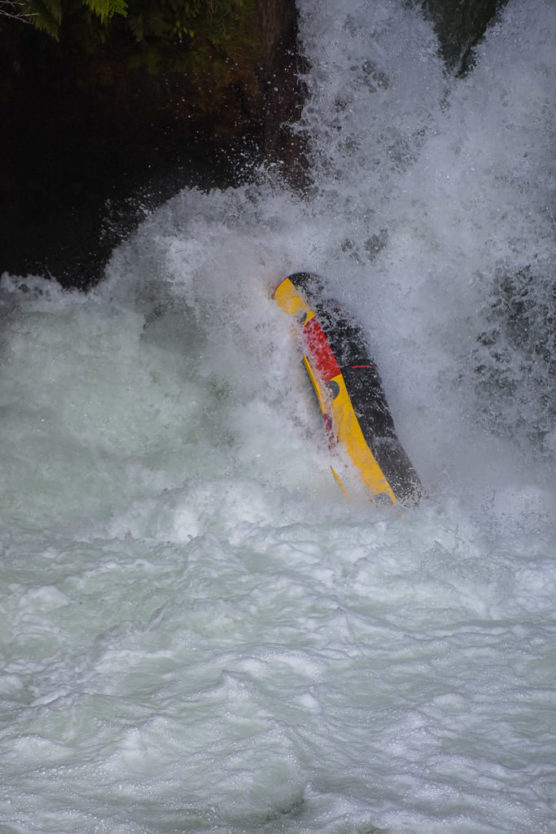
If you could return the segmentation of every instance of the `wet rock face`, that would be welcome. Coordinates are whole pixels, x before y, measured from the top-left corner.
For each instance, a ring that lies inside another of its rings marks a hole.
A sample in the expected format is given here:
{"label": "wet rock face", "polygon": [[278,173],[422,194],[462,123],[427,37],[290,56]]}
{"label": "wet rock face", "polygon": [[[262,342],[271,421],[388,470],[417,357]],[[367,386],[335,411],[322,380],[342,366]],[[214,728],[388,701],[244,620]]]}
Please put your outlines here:
{"label": "wet rock face", "polygon": [[465,74],[473,64],[473,48],[483,36],[488,26],[502,7],[506,4],[508,0],[420,0],[425,11],[433,19],[440,46],[440,51],[448,69],[459,74]]}
{"label": "wet rock face", "polygon": [[298,74],[307,68],[298,48],[297,14],[294,0],[258,0],[257,6],[262,57],[260,75],[264,97],[263,130],[263,144],[266,157],[271,161],[279,163],[285,176],[296,185],[301,185],[305,182],[304,143],[301,135],[291,130],[290,126],[299,120],[304,100],[305,90]]}

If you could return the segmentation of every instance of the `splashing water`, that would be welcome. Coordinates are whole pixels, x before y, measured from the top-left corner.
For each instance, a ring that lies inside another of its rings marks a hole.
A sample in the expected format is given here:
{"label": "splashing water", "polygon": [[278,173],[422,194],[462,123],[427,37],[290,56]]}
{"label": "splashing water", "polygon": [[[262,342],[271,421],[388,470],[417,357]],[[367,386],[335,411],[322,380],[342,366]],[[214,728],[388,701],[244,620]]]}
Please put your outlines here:
{"label": "splashing water", "polygon": [[[115,251],[104,283],[84,297],[39,277],[2,279],[2,472],[0,826],[5,832],[289,832],[549,833],[556,819],[554,600],[556,585],[554,506],[554,118],[556,9],[551,2],[510,3],[479,49],[476,69],[464,80],[445,75],[431,26],[406,2],[302,1],[300,5],[302,43],[310,64],[307,103],[300,128],[309,135],[313,185],[302,198],[268,172],[241,188],[209,192],[185,190],[145,221],[129,241]],[[269,299],[281,276],[299,268],[319,272],[367,331],[403,443],[430,495],[419,508],[403,513],[345,500],[329,473],[331,459],[285,318]]]}

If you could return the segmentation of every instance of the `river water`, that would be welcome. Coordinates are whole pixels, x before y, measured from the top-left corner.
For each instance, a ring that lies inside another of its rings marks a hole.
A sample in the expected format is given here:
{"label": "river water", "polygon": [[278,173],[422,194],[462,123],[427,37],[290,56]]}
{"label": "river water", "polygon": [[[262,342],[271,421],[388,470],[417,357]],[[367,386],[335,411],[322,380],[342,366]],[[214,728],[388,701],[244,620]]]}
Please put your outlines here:
{"label": "river water", "polygon": [[[1,285],[2,435],[0,602],[0,832],[158,834],[164,832],[389,834],[545,834],[556,831],[556,577],[554,385],[554,129],[556,6],[547,0],[512,1],[478,50],[475,69],[463,80],[445,75],[431,25],[402,0],[300,0],[301,39],[311,66],[302,126],[309,138],[313,185],[302,199],[283,185],[276,169],[261,170],[254,182],[228,190],[185,190],[157,211],[113,254],[104,283],[87,295],[65,292],[40,276],[3,276]],[[402,511],[346,499],[330,474],[331,457],[286,318],[269,297],[280,277],[299,269],[316,270],[363,326],[378,362],[400,437],[428,492],[421,506]]]}

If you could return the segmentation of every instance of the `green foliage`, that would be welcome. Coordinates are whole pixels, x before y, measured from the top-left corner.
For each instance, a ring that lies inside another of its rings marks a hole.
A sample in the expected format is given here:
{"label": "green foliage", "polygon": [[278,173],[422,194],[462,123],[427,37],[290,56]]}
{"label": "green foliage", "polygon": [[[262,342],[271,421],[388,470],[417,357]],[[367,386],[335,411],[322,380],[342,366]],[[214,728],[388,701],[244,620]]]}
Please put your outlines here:
{"label": "green foliage", "polygon": [[127,4],[126,0],[84,0],[85,4],[99,17],[102,22],[105,22],[110,19],[113,15],[117,14],[125,17],[127,13]]}
{"label": "green foliage", "polygon": [[254,24],[256,8],[255,0],[130,0],[127,18],[125,24],[135,39],[136,47],[128,61],[134,67],[145,66],[152,74],[170,69],[179,72],[186,71],[212,79],[215,84],[223,83],[224,76],[230,77],[230,70],[238,64],[254,63],[257,51],[260,47]]}
{"label": "green foliage", "polygon": [[16,15],[48,35],[38,43],[33,40],[41,54],[68,67],[63,83],[66,87],[103,96],[107,102],[113,94],[127,106],[127,94],[145,71],[154,78],[150,81],[142,81],[146,89],[154,89],[162,78],[166,79],[165,95],[170,96],[180,89],[180,118],[190,118],[185,113],[210,120],[217,113],[220,133],[233,135],[247,122],[260,103],[262,91],[257,71],[263,47],[257,22],[257,0],[0,0],[0,14],[3,2],[15,3],[23,12]]}
{"label": "green foliage", "polygon": [[166,72],[186,73],[198,79],[204,78],[206,87],[212,91],[229,83],[239,83],[253,91],[255,79],[247,78],[244,70],[242,79],[238,79],[239,67],[254,67],[260,47],[255,24],[256,0],[8,0],[18,4],[17,15],[65,46],[91,56],[98,54],[100,63],[104,62],[107,55],[117,55],[121,68],[137,69],[144,68],[151,74]]}
{"label": "green foliage", "polygon": [[129,9],[128,24],[138,43],[156,40],[163,42],[180,42],[186,39],[209,37],[216,41],[222,41],[225,30],[231,31],[246,10],[247,4],[242,0],[168,0],[131,0]]}
{"label": "green foliage", "polygon": [[252,0],[128,0],[62,0],[27,0],[9,0],[18,4],[17,16],[59,40],[62,22],[69,18],[81,18],[94,30],[93,16],[102,24],[108,28],[113,16],[127,17],[127,25],[138,44],[156,41],[163,43],[178,43],[209,37],[215,45],[233,39],[237,24],[250,10],[253,5]]}
{"label": "green foliage", "polygon": [[19,17],[30,22],[38,29],[44,31],[57,40],[59,39],[62,21],[66,13],[78,10],[86,15],[92,12],[102,23],[106,23],[115,15],[127,16],[127,0],[75,0],[65,1],[63,8],[61,0],[22,0]]}
{"label": "green foliage", "polygon": [[53,37],[57,38],[62,16],[61,0],[25,0],[21,14],[25,17],[29,18],[30,22],[37,28],[46,32]]}

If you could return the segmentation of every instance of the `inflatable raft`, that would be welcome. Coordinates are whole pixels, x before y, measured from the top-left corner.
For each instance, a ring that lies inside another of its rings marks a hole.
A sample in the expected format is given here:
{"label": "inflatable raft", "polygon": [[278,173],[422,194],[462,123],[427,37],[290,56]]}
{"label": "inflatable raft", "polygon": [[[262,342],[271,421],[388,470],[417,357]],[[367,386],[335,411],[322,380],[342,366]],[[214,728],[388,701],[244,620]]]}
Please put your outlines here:
{"label": "inflatable raft", "polygon": [[[376,367],[371,358],[361,329],[343,314],[337,302],[324,296],[323,286],[318,276],[303,272],[288,276],[276,288],[273,297],[285,312],[295,317],[299,324],[304,363],[316,393],[331,445],[338,444],[345,449],[360,477],[366,490],[374,500],[385,500],[393,503],[416,504],[423,493],[417,474],[397,437],[394,424]],[[347,490],[338,474],[331,469],[347,495]]]}

